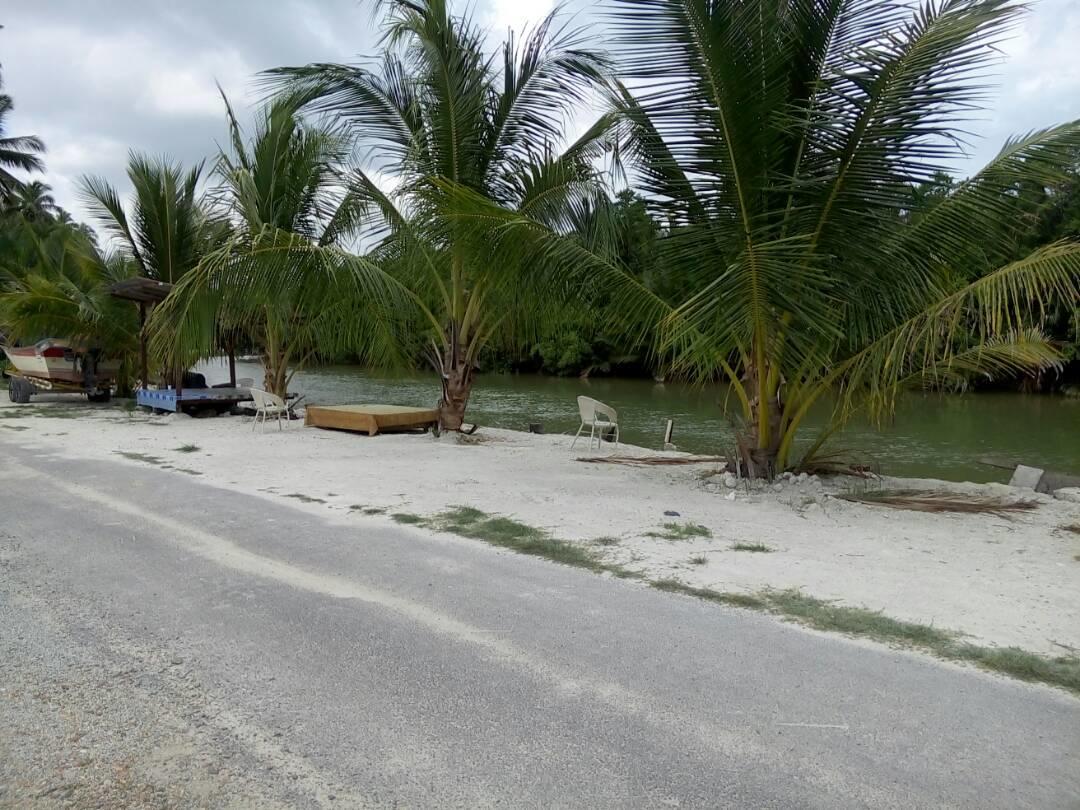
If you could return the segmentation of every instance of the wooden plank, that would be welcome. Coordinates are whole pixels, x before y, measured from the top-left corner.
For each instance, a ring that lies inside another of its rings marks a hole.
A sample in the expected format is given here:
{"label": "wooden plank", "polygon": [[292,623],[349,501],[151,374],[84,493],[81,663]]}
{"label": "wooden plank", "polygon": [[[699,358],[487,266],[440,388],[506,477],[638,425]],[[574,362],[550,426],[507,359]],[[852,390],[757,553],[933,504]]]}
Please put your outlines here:
{"label": "wooden plank", "polygon": [[401,406],[372,404],[368,405],[319,406],[310,406],[306,408],[305,424],[316,427],[366,433],[372,437],[380,432],[386,432],[427,428],[437,423],[438,416],[436,410]]}

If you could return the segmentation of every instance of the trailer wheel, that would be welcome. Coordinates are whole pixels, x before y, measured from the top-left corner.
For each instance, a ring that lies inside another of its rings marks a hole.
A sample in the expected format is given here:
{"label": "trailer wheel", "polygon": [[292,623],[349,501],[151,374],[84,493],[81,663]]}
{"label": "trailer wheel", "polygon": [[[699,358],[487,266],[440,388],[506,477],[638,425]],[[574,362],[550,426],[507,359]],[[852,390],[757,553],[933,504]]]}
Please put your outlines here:
{"label": "trailer wheel", "polygon": [[11,377],[9,380],[9,400],[14,403],[21,404],[26,404],[30,402],[34,388],[26,381],[16,377]]}

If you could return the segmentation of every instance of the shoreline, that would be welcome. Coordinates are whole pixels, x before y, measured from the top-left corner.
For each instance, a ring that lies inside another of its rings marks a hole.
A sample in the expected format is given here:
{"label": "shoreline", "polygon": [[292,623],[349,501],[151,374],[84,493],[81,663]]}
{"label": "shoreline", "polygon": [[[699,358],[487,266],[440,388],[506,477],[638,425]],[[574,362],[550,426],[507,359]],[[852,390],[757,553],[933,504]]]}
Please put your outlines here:
{"label": "shoreline", "polygon": [[[931,489],[1038,501],[1036,510],[1008,516],[901,511],[838,499],[852,482],[807,478],[748,491],[726,487],[722,476],[706,475],[715,465],[634,467],[576,462],[590,451],[569,451],[570,436],[487,429],[472,437],[391,434],[372,437],[319,430],[294,422],[281,432],[271,423],[263,433],[242,417],[153,416],[115,406],[90,406],[74,398],[44,398],[29,407],[0,402],[0,436],[65,457],[107,460],[164,468],[162,474],[194,475],[210,486],[253,494],[358,528],[394,523],[393,514],[429,519],[461,505],[514,520],[595,554],[605,564],[630,571],[652,582],[675,581],[685,588],[739,594],[792,590],[836,605],[878,611],[891,618],[964,633],[968,642],[1058,656],[1080,649],[1080,535],[1059,527],[1080,523],[1080,505],[1004,485],[951,483],[929,479],[883,479],[871,487]],[[681,456],[622,445],[619,455]]]}

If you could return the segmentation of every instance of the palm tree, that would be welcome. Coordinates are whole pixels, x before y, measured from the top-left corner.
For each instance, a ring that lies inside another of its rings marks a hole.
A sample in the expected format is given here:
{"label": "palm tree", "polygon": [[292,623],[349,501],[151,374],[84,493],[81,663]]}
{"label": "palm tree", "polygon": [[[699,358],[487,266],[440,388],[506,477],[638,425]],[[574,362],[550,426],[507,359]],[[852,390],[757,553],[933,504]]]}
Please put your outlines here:
{"label": "palm tree", "polygon": [[0,94],[0,201],[4,201],[8,196],[22,185],[21,181],[11,173],[11,169],[27,172],[44,171],[44,164],[40,156],[45,150],[44,142],[38,136],[7,136],[4,120],[14,107],[11,97],[6,94]]}
{"label": "palm tree", "polygon": [[40,180],[22,184],[13,190],[8,198],[5,212],[11,212],[19,215],[29,222],[38,222],[50,219],[57,216],[62,212],[51,193],[51,187]]}
{"label": "palm tree", "polygon": [[[184,363],[213,354],[222,344],[239,338],[256,345],[262,355],[266,389],[284,397],[294,373],[313,357],[361,342],[355,326],[370,323],[363,301],[382,301],[382,295],[369,295],[375,284],[364,285],[362,297],[353,285],[367,274],[378,278],[380,273],[363,260],[339,249],[340,244],[354,235],[366,203],[348,190],[344,167],[352,145],[338,128],[303,124],[298,115],[299,100],[281,96],[263,110],[249,144],[226,100],[233,150],[221,153],[216,170],[220,183],[215,192],[221,216],[232,223],[233,233],[181,281],[150,322],[157,348]],[[365,341],[373,353],[387,344],[376,339]]]}
{"label": "palm tree", "polygon": [[212,243],[215,233],[196,191],[202,171],[201,164],[187,171],[163,158],[150,158],[134,151],[129,153],[127,174],[134,191],[130,217],[117,190],[102,178],[89,176],[81,179],[81,191],[83,202],[104,233],[115,241],[121,253],[135,262],[141,276],[173,284],[196,265]]}
{"label": "palm tree", "polygon": [[447,188],[461,188],[510,210],[524,212],[560,232],[569,232],[582,209],[602,199],[602,184],[593,163],[602,150],[611,119],[605,116],[565,149],[567,123],[574,108],[605,80],[608,66],[603,56],[585,47],[581,33],[559,25],[555,15],[549,16],[521,43],[511,34],[495,58],[484,53],[484,34],[467,15],[451,16],[446,0],[386,0],[385,52],[377,65],[314,64],[270,71],[269,84],[308,99],[308,108],[337,117],[371,150],[374,172],[354,171],[351,186],[374,205],[388,236],[377,251],[400,282],[412,292],[426,335],[426,357],[440,377],[439,421],[442,429],[461,430],[481,351],[495,340],[514,340],[542,309],[550,309],[568,290],[555,290],[545,268],[525,259],[509,264],[493,263],[484,246],[446,218],[451,209]]}
{"label": "palm tree", "polygon": [[[982,108],[985,72],[996,55],[995,47],[1023,10],[1009,0],[933,0],[918,7],[878,0],[620,0],[612,22],[627,85],[616,88],[613,101],[627,129],[626,156],[637,161],[636,184],[671,228],[661,243],[663,266],[691,291],[684,303],[673,309],[630,282],[618,267],[561,242],[536,222],[459,195],[463,215],[498,237],[505,253],[544,252],[549,263],[589,263],[622,293],[626,317],[660,324],[657,357],[688,376],[727,380],[740,407],[739,456],[746,474],[765,477],[792,464],[796,438],[811,408],[834,397],[830,424],[805,452],[807,458],[858,408],[886,415],[900,385],[960,385],[972,376],[1034,370],[1055,364],[1059,355],[1043,336],[1029,327],[1052,300],[1075,301],[1080,293],[1080,245],[1070,241],[1048,245],[1015,262],[1010,259],[1027,211],[1017,189],[1022,185],[1056,183],[1080,147],[1080,121],[1012,139],[983,170],[935,201],[912,192],[964,154],[962,122]],[[962,272],[975,252],[983,265],[977,280]]]}
{"label": "palm tree", "polygon": [[[202,168],[201,164],[187,171],[164,158],[151,158],[133,151],[129,153],[127,174],[134,190],[129,213],[116,189],[101,177],[83,177],[80,184],[83,202],[105,236],[109,237],[118,258],[133,265],[138,276],[176,285],[221,240],[223,226],[210,220],[198,195],[198,189]],[[155,352],[154,362],[160,367],[164,379],[178,382],[184,365],[174,364],[169,356]]]}
{"label": "palm tree", "polygon": [[47,335],[57,335],[102,350],[106,356],[121,359],[121,386],[137,355],[138,324],[133,308],[109,295],[112,284],[137,274],[133,263],[118,255],[102,256],[82,227],[55,223],[44,229],[40,224],[12,218],[0,239],[0,328],[10,340],[34,340]]}

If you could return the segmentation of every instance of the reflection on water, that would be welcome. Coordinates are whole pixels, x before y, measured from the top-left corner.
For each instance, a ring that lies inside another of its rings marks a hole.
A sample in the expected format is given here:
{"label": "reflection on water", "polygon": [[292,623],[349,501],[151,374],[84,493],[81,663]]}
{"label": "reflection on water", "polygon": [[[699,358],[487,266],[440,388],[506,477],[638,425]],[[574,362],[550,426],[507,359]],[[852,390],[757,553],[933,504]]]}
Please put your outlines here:
{"label": "reflection on water", "polygon": [[[833,444],[889,474],[978,481],[1007,480],[1009,473],[977,463],[983,457],[1013,459],[1059,471],[1080,474],[1080,400],[1053,396],[995,393],[960,395],[913,394],[903,396],[894,419],[880,431],[865,422],[855,422]],[[574,432],[578,425],[575,397],[583,393],[616,407],[626,442],[659,449],[666,419],[675,419],[675,442],[680,449],[702,453],[723,453],[733,447],[732,430],[720,408],[726,391],[721,385],[704,388],[639,380],[555,378],[532,375],[482,375],[475,388],[468,416],[482,425],[524,430],[530,422],[542,422],[547,433]],[[307,403],[335,404],[373,402],[433,407],[439,395],[434,376],[370,374],[352,366],[328,366],[297,373],[291,389],[305,395]],[[227,371],[221,363],[203,369],[211,383],[227,380]],[[260,366],[238,362],[237,376],[262,379]],[[807,439],[825,417],[822,411],[808,420]]]}

